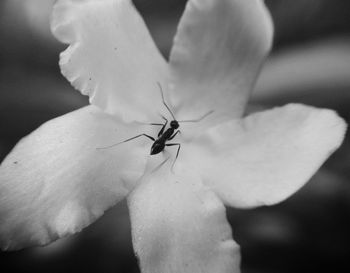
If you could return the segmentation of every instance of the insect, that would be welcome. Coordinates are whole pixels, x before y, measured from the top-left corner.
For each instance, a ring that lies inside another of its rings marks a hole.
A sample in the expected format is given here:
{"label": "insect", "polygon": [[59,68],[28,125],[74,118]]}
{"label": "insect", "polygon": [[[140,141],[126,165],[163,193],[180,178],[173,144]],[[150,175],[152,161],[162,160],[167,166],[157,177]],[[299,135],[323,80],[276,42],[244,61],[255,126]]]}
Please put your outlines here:
{"label": "insect", "polygon": [[140,137],[146,137],[153,141],[150,152],[150,155],[154,155],[164,151],[165,147],[172,146],[177,146],[177,150],[175,160],[174,158],[173,167],[175,162],[178,157],[181,147],[181,143],[166,143],[175,138],[175,136],[181,132],[179,129],[180,126],[179,123],[184,122],[198,122],[205,118],[213,112],[213,109],[198,119],[177,121],[174,115],[169,107],[165,101],[163,91],[161,86],[159,82],[157,82],[161,95],[163,104],[167,109],[173,118],[170,122],[170,128],[166,129],[169,121],[164,116],[160,116],[164,119],[165,123],[149,123],[149,125],[162,126],[159,132],[158,131],[157,139],[151,136],[144,133],[132,137],[120,142],[106,147],[98,148],[96,149],[104,149],[113,147],[132,140],[136,139]]}

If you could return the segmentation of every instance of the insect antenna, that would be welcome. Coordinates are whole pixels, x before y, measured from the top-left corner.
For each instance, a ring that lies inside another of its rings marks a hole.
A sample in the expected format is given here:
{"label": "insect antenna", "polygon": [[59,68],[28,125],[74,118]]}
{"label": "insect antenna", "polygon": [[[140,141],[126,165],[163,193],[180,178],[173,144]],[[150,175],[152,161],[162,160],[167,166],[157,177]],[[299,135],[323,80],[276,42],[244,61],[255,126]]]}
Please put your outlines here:
{"label": "insect antenna", "polygon": [[199,118],[195,119],[187,120],[182,120],[178,121],[178,123],[193,122],[198,122],[202,120],[214,112],[214,110],[211,110]]}
{"label": "insect antenna", "polygon": [[158,85],[161,93],[162,99],[162,101],[163,103],[170,113],[174,120],[176,120],[175,116],[174,115],[167,104],[166,103],[164,97],[163,91],[160,83],[158,81],[157,83]]}

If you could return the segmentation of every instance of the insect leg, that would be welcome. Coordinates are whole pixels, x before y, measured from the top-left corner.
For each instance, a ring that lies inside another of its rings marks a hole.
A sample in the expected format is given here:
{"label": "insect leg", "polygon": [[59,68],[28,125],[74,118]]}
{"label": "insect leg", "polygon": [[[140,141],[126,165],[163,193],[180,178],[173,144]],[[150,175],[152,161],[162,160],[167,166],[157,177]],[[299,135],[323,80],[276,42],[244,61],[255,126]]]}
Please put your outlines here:
{"label": "insect leg", "polygon": [[164,124],[158,123],[147,123],[147,125],[151,125],[164,126]]}
{"label": "insect leg", "polygon": [[160,116],[165,120],[165,123],[143,123],[141,124],[149,125],[158,126],[162,126],[162,127],[158,134],[158,137],[163,134],[163,133],[168,122],[168,121],[164,116]]}
{"label": "insect leg", "polygon": [[139,137],[144,136],[152,140],[152,141],[156,141],[155,140],[153,137],[146,134],[141,134],[133,137],[120,142],[109,146],[98,148],[95,149],[104,149],[113,147],[126,142],[130,141]]}
{"label": "insect leg", "polygon": [[164,130],[165,129],[168,122],[168,121],[163,115],[162,117],[165,121],[165,123],[161,125],[163,125],[163,126],[160,131],[159,130],[158,137],[159,137],[163,134]]}
{"label": "insect leg", "polygon": [[168,161],[170,157],[169,157],[166,159],[155,168],[150,172],[153,173],[159,169]]}
{"label": "insect leg", "polygon": [[178,147],[177,151],[176,156],[172,165],[171,169],[173,169],[174,163],[175,165],[176,160],[178,157],[181,146],[181,144],[179,143],[168,143],[170,144],[165,144],[165,146],[178,146]]}
{"label": "insect leg", "polygon": [[210,111],[206,113],[202,116],[196,119],[186,120],[182,120],[178,121],[179,123],[190,122],[198,122],[202,120],[214,112],[214,110],[210,110]]}
{"label": "insect leg", "polygon": [[178,133],[181,133],[181,131],[179,130],[175,132],[172,136],[168,138],[168,140],[172,140]]}

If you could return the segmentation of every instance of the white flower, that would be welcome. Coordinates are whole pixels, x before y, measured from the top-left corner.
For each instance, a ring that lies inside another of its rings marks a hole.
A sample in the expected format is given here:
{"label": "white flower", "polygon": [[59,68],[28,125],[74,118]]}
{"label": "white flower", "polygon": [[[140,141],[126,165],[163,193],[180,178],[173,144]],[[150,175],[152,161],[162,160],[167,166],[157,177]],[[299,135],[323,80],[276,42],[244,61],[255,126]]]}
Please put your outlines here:
{"label": "white flower", "polygon": [[[131,217],[134,248],[139,258],[143,273],[190,272],[239,272],[239,248],[232,238],[231,229],[226,219],[224,206],[247,207],[274,204],[283,200],[298,190],[341,143],[345,132],[345,123],[332,111],[294,104],[242,117],[249,96],[263,61],[271,46],[273,30],[270,17],[262,0],[189,0],[178,29],[168,64],[162,57],[154,44],[144,23],[129,0],[59,0],[54,8],[52,26],[55,36],[70,47],[61,55],[60,66],[65,77],[82,93],[88,95],[93,106],[89,106],[50,121],[19,142],[2,164],[0,170],[0,244],[5,249],[17,249],[37,244],[43,245],[63,236],[79,231],[102,215],[105,210],[127,196]],[[181,134],[173,139],[183,146],[172,173],[171,166],[176,151],[170,147],[165,148],[173,158],[160,165],[167,157],[163,154],[149,155],[152,142],[146,138],[139,138],[108,149],[98,149],[143,133],[156,136],[158,129],[140,122],[163,122],[159,114],[172,118],[163,103],[157,85],[158,81],[163,86],[166,100],[178,120],[195,119],[212,110],[210,115],[196,123],[180,123]]]}

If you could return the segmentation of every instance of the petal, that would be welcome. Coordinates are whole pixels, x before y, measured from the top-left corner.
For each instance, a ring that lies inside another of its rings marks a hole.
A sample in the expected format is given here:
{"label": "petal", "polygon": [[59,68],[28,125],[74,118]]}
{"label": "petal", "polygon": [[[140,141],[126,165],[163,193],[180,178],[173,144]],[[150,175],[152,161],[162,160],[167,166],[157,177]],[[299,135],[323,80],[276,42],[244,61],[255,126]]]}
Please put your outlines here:
{"label": "petal", "polygon": [[239,247],[232,239],[231,230],[226,218],[225,209],[222,203],[212,191],[203,186],[198,176],[181,171],[181,175],[174,175],[169,171],[170,165],[165,165],[158,171],[148,175],[143,178],[139,187],[128,197],[128,201],[131,217],[133,243],[143,273],[172,273],[176,272],[189,273],[210,273],[239,272],[240,255]]}
{"label": "petal", "polygon": [[246,103],[264,59],[270,49],[272,41],[273,28],[270,16],[262,0],[189,0],[185,12],[180,22],[170,57],[170,73],[174,91],[173,104],[179,108],[178,119],[185,119],[194,118],[211,110],[216,112],[209,118],[213,120],[215,116],[229,115],[231,117],[240,117],[244,111]]}
{"label": "petal", "polygon": [[140,140],[124,144],[114,148],[100,150],[96,149],[118,141],[136,133],[134,128],[129,129],[131,125],[127,126],[103,113],[93,106],[89,106],[50,121],[45,124],[19,142],[13,150],[2,163],[0,167],[0,246],[4,249],[13,250],[37,244],[41,245],[46,244],[60,237],[79,231],[103,214],[104,211],[126,196],[143,173],[149,148],[145,145],[146,140]]}
{"label": "petal", "polygon": [[187,165],[195,162],[194,168],[203,175],[204,183],[213,188],[226,204],[237,207],[250,207],[275,204],[287,198],[305,184],[329,156],[340,146],[345,134],[346,124],[334,111],[295,104],[291,104],[286,106],[259,113],[253,114],[240,121],[230,121],[212,128],[198,138],[196,144],[182,149],[184,159],[189,158]]}
{"label": "petal", "polygon": [[73,0],[59,0],[54,9],[51,27],[54,34],[60,41],[69,44],[68,49],[61,54],[60,64],[63,75],[70,81],[72,85],[90,98],[91,103],[109,113],[121,116],[128,121],[137,120],[150,121],[159,116],[157,111],[162,108],[160,93],[156,82],[162,83],[165,79],[168,67],[155,45],[143,21],[130,0],[89,0],[85,1]]}

